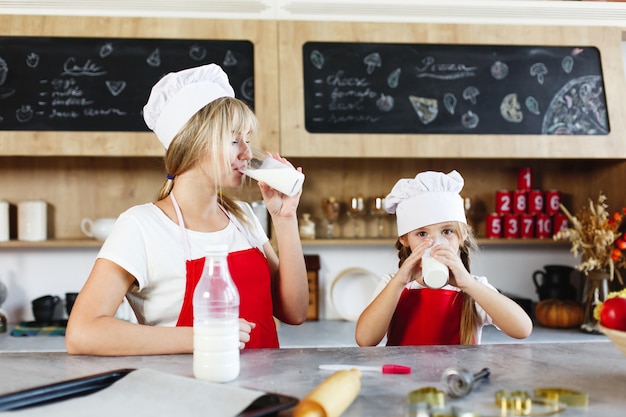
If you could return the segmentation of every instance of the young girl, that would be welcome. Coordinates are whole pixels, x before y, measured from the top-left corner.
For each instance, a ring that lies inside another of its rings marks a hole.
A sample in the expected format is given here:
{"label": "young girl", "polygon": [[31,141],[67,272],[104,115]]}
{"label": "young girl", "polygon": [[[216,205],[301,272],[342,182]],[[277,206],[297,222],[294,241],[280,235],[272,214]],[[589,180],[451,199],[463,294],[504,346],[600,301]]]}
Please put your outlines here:
{"label": "young girl", "polygon": [[[67,326],[66,345],[68,353],[98,355],[137,355],[187,353],[193,352],[193,291],[203,269],[206,245],[228,244],[228,262],[231,275],[240,292],[240,345],[249,348],[275,348],[279,346],[273,315],[285,323],[298,324],[305,320],[308,306],[308,287],[305,263],[298,231],[296,212],[300,196],[288,197],[259,181],[259,187],[272,221],[281,257],[280,262],[265,233],[249,204],[229,198],[223,191],[240,187],[243,182],[243,169],[252,156],[249,144],[256,130],[257,118],[245,103],[235,98],[227,77],[219,66],[212,64],[168,74],[156,83],[144,108],[144,118],[166,149],[165,164],[167,179],[156,202],[133,207],[120,215],[112,232],[103,245],[87,281],[76,300]],[[139,324],[115,319],[115,312],[125,296],[129,300]],[[287,165],[286,160],[275,153],[275,158]]]}
{"label": "young girl", "polygon": [[[493,324],[509,336],[521,339],[526,337],[532,332],[532,321],[519,305],[500,293],[482,277],[470,275],[470,250],[476,246],[466,221],[462,199],[459,194],[465,181],[457,171],[446,174],[430,171],[420,173],[413,179],[400,179],[386,198],[387,211],[397,216],[399,269],[395,275],[385,276],[375,298],[359,317],[356,328],[356,340],[359,346],[376,346],[387,334],[387,345],[480,344],[483,325]],[[449,282],[441,288],[429,288],[424,281],[422,271],[424,255],[429,251],[433,259],[449,268]]]}

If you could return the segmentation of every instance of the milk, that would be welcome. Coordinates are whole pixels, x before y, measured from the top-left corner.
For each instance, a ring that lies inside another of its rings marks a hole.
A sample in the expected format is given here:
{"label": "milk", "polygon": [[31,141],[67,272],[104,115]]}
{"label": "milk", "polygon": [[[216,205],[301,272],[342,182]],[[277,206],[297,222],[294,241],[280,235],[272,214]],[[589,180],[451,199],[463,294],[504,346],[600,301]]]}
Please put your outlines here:
{"label": "milk", "polygon": [[273,188],[288,196],[292,196],[296,194],[300,191],[304,178],[303,174],[295,170],[279,168],[277,169],[245,169],[242,173],[258,181],[264,182]]}
{"label": "milk", "polygon": [[258,181],[262,181],[271,187],[288,196],[295,196],[300,190],[304,181],[304,175],[289,165],[283,163],[275,159],[256,148],[251,149],[253,156],[248,165],[243,171],[244,174]]}
{"label": "milk", "polygon": [[211,325],[211,327],[194,327],[193,373],[196,378],[215,382],[227,382],[236,379],[240,371],[239,344],[239,320],[236,318],[230,320]]}
{"label": "milk", "polygon": [[430,256],[430,249],[428,249],[422,258],[422,272],[424,284],[429,288],[438,289],[442,288],[448,283],[449,273],[447,266],[441,263]]}

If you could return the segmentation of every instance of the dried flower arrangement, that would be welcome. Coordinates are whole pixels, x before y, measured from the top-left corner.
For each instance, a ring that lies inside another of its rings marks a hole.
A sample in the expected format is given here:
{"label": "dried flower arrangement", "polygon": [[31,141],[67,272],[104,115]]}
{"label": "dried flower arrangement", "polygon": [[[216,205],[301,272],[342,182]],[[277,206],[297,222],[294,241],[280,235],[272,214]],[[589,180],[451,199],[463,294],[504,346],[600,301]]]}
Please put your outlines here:
{"label": "dried flower arrangement", "polygon": [[554,235],[554,240],[568,240],[571,244],[571,252],[575,255],[581,254],[582,262],[575,268],[585,273],[596,270],[607,270],[612,280],[615,274],[623,285],[622,277],[618,268],[626,268],[626,256],[624,252],[626,248],[626,242],[624,238],[624,229],[626,229],[626,207],[622,209],[622,213],[616,212],[611,215],[606,202],[607,198],[604,194],[600,193],[595,204],[590,198],[588,205],[581,208],[574,217],[561,203],[561,209],[569,220],[569,228],[560,231]]}

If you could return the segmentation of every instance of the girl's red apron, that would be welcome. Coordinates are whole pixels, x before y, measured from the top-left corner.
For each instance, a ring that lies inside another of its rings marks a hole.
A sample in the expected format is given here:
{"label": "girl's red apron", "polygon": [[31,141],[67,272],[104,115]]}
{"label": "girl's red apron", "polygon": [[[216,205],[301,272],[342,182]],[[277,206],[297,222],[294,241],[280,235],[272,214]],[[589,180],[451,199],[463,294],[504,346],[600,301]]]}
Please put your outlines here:
{"label": "girl's red apron", "polygon": [[465,295],[461,292],[453,290],[431,289],[427,288],[409,289],[405,288],[401,295],[390,324],[387,336],[387,346],[425,345],[460,345],[460,326],[463,304]]}
{"label": "girl's red apron", "polygon": [[[239,223],[224,210],[225,213],[251,244],[252,248],[228,253],[227,260],[231,276],[238,289],[240,297],[239,317],[257,324],[250,334],[250,341],[244,346],[248,348],[279,348],[279,343],[275,323],[273,317],[273,309],[270,272],[268,263],[262,252],[250,242],[248,235],[244,233]],[[205,258],[191,259],[189,244],[181,211],[172,192],[170,195],[177,214],[179,226],[186,255],[186,290],[177,326],[193,326],[193,292],[202,274]]]}

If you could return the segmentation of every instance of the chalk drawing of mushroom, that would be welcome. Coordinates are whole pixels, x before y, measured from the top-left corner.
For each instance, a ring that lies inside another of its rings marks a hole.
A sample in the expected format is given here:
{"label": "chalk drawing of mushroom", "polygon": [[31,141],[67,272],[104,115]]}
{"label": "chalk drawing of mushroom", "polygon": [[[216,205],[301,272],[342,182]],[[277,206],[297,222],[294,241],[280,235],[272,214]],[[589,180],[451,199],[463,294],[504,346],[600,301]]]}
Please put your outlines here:
{"label": "chalk drawing of mushroom", "polygon": [[390,88],[397,88],[399,84],[399,79],[401,72],[401,68],[397,68],[389,75],[387,79],[387,83]]}
{"label": "chalk drawing of mushroom", "polygon": [[475,87],[473,86],[469,86],[463,91],[462,96],[464,99],[470,101],[474,106],[476,103],[476,97],[480,94],[479,90]]}
{"label": "chalk drawing of mushroom", "polygon": [[457,105],[457,100],[454,94],[452,93],[445,93],[443,97],[443,102],[444,106],[449,113],[453,115],[455,111],[456,103]]}
{"label": "chalk drawing of mushroom", "polygon": [[317,50],[313,50],[311,53],[309,58],[314,67],[318,69],[322,69],[324,65],[325,60],[324,56],[321,52]]}
{"label": "chalk drawing of mushroom", "polygon": [[544,80],[544,76],[548,73],[548,70],[546,66],[542,63],[536,63],[531,66],[530,71],[530,75],[536,78],[539,83],[539,84],[543,84]]}
{"label": "chalk drawing of mushroom", "polygon": [[40,58],[38,54],[32,52],[27,55],[26,59],[26,63],[28,67],[33,68],[33,69],[38,67],[39,62]]}
{"label": "chalk drawing of mushroom", "polygon": [[381,66],[382,64],[382,60],[380,54],[376,52],[375,52],[368,55],[364,58],[363,63],[367,65],[367,72],[368,74],[372,74],[376,68]]}
{"label": "chalk drawing of mushroom", "polygon": [[570,56],[565,56],[561,62],[561,66],[564,71],[569,74],[573,69],[574,65],[574,61],[572,57]]}

